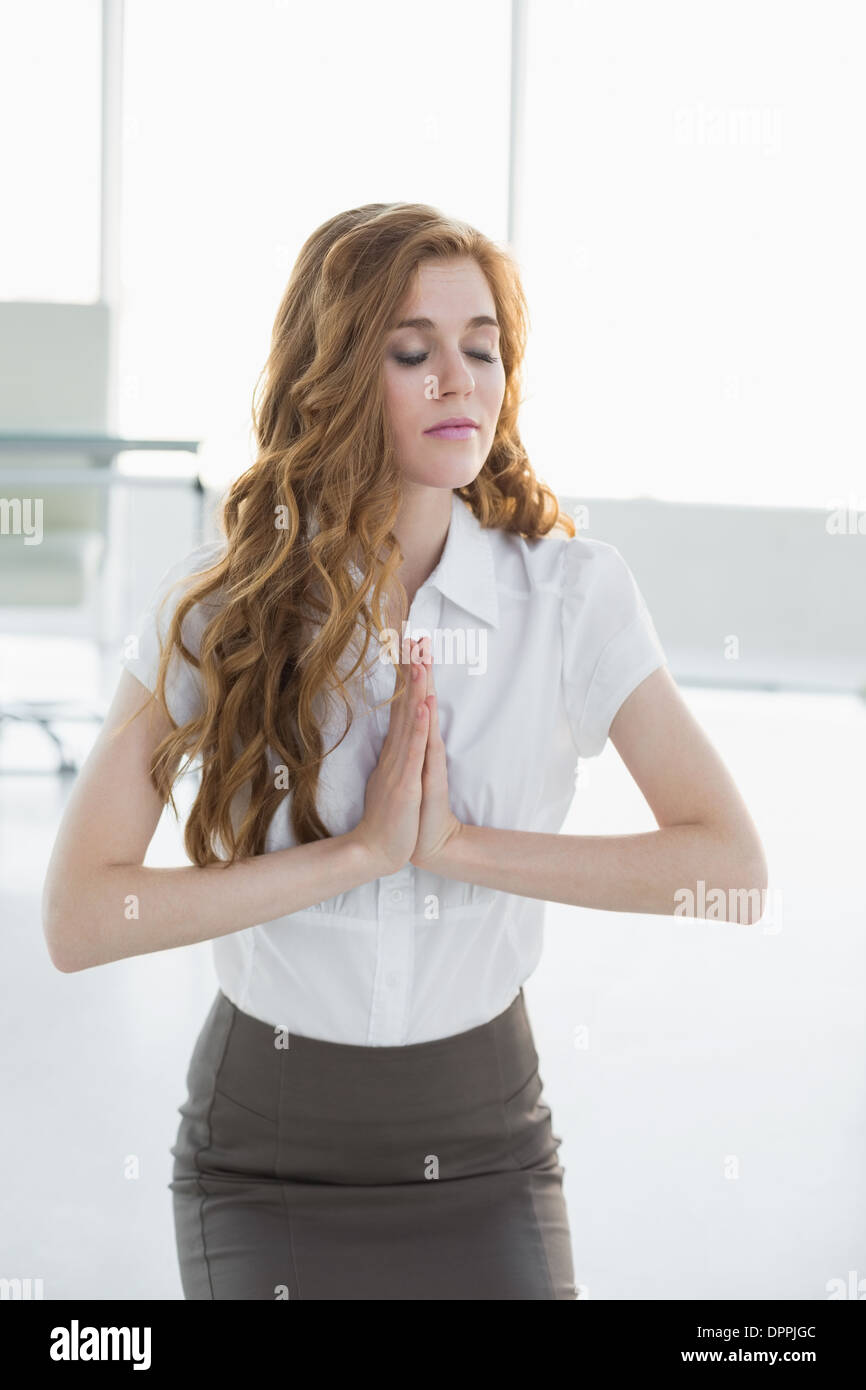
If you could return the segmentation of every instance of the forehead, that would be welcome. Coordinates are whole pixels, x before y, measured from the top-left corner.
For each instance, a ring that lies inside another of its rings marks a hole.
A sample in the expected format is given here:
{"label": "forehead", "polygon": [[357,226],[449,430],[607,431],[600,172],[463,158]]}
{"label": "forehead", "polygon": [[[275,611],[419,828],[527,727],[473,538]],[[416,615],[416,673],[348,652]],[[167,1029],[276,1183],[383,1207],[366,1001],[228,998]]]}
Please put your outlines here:
{"label": "forehead", "polygon": [[478,263],[469,257],[458,260],[421,262],[417,269],[415,279],[397,317],[426,316],[437,321],[452,319],[462,324],[468,317],[485,314],[495,318],[496,311],[495,302],[488,282]]}

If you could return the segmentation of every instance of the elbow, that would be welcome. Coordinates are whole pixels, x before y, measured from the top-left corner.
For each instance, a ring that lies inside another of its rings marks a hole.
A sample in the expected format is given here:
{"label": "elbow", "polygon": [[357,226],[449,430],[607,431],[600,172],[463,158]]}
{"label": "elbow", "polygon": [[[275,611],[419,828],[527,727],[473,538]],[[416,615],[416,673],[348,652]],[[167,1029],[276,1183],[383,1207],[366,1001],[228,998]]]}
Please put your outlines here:
{"label": "elbow", "polygon": [[763,919],[767,904],[768,868],[763,846],[757,838],[735,842],[715,835],[712,853],[707,853],[707,846],[702,850],[696,890],[679,888],[675,892],[675,914],[754,926]]}
{"label": "elbow", "polygon": [[98,871],[94,870],[83,876],[76,875],[74,881],[62,874],[49,876],[44,883],[42,898],[42,929],[51,963],[60,973],[76,973],[119,959],[105,917],[104,899],[98,882],[93,886]]}
{"label": "elbow", "polygon": [[43,930],[49,957],[53,966],[62,973],[76,973],[81,967],[70,948],[68,935],[61,929],[61,925],[55,921],[43,919]]}
{"label": "elbow", "polygon": [[728,891],[732,904],[728,919],[744,925],[756,925],[763,919],[767,903],[768,867],[764,850],[760,840],[755,840],[738,857],[735,881],[737,886]]}
{"label": "elbow", "polygon": [[71,962],[67,962],[65,958],[49,946],[49,955],[52,963],[56,969],[63,973],[76,973],[79,967],[76,963]]}
{"label": "elbow", "polygon": [[76,932],[74,924],[69,920],[67,912],[47,886],[43,894],[42,911],[42,922],[43,934],[51,963],[60,973],[75,973],[85,967],[75,948]]}

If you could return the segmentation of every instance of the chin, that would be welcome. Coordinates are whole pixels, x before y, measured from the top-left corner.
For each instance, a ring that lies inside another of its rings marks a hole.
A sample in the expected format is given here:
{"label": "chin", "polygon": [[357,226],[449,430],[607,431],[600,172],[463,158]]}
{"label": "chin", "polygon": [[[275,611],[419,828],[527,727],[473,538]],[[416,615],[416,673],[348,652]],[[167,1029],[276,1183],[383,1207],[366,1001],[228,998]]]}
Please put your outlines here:
{"label": "chin", "polygon": [[417,486],[433,489],[453,491],[467,486],[472,483],[480,470],[474,469],[470,471],[464,470],[460,471],[452,470],[451,474],[447,476],[439,469],[435,474],[429,470],[425,472],[405,472],[403,478]]}
{"label": "chin", "polygon": [[441,461],[436,465],[402,466],[401,470],[405,480],[419,486],[452,490],[467,486],[473,482],[483,468],[483,459],[461,460],[455,459],[451,461]]}

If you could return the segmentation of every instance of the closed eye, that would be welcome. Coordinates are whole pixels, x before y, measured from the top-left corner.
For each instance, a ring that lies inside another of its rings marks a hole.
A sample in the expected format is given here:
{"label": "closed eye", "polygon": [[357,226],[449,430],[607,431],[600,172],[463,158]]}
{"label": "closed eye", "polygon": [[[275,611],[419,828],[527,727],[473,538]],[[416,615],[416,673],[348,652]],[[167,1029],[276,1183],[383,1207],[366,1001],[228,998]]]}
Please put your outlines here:
{"label": "closed eye", "polygon": [[[402,364],[407,365],[417,365],[424,361],[429,354],[427,352],[408,356],[395,354],[396,360]],[[498,362],[498,358],[490,354],[475,352],[469,352],[466,354],[491,364]]]}

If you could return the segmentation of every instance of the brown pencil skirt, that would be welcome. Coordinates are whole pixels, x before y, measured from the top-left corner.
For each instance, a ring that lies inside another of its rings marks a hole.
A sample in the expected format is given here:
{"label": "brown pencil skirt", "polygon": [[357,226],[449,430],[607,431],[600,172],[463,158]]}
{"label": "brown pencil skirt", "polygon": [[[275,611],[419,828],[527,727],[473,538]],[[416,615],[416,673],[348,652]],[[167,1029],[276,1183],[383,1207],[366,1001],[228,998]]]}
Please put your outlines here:
{"label": "brown pencil skirt", "polygon": [[509,1007],[492,1021],[451,1037],[403,1046],[353,1046],[282,1032],[244,1013],[219,990],[193,1050],[176,1144],[171,1189],[183,1297],[202,1300],[431,1299],[576,1299],[569,1227],[558,1150],[538,1071],[538,1059],[521,989]]}

